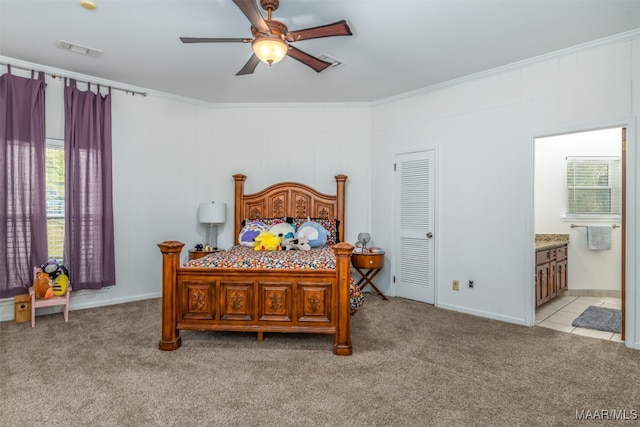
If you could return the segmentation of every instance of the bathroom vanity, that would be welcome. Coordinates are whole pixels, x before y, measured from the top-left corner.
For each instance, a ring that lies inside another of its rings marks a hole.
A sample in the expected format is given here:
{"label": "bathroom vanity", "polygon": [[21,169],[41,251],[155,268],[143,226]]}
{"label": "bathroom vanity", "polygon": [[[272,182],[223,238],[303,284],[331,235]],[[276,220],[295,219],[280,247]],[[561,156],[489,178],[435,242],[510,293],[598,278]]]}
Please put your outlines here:
{"label": "bathroom vanity", "polygon": [[556,297],[567,290],[567,280],[568,252],[569,234],[536,234],[535,238],[536,252],[536,308]]}

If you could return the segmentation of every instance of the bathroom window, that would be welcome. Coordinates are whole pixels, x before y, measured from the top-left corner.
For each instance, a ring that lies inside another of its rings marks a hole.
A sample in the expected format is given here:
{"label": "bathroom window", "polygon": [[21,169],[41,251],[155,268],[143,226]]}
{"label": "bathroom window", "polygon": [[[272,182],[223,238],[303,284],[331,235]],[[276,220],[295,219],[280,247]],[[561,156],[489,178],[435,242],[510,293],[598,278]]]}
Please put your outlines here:
{"label": "bathroom window", "polygon": [[621,169],[619,157],[567,157],[566,192],[566,216],[576,218],[619,218],[621,214]]}

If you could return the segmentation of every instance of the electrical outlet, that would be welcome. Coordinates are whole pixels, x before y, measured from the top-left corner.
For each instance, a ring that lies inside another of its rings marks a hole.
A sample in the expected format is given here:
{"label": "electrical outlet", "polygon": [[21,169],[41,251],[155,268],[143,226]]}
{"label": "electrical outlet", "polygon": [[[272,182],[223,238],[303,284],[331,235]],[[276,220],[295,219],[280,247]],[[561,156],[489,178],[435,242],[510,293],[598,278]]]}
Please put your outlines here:
{"label": "electrical outlet", "polygon": [[474,282],[473,280],[469,280],[468,283],[469,288],[473,288],[474,286]]}
{"label": "electrical outlet", "polygon": [[460,287],[459,280],[453,280],[453,282],[452,286],[454,291],[459,291],[459,285]]}

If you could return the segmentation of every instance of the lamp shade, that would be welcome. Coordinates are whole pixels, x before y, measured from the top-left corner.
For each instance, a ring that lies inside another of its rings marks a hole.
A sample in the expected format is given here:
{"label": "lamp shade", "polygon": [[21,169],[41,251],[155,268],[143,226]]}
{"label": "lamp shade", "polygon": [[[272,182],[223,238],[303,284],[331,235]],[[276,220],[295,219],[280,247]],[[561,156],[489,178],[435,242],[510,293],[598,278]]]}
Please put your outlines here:
{"label": "lamp shade", "polygon": [[261,61],[270,65],[271,65],[280,61],[286,56],[288,49],[288,45],[282,39],[271,37],[261,37],[256,39],[252,43],[252,47],[255,54]]}
{"label": "lamp shade", "polygon": [[198,219],[200,223],[220,224],[226,222],[226,205],[227,204],[213,201],[212,202],[200,203],[198,210]]}

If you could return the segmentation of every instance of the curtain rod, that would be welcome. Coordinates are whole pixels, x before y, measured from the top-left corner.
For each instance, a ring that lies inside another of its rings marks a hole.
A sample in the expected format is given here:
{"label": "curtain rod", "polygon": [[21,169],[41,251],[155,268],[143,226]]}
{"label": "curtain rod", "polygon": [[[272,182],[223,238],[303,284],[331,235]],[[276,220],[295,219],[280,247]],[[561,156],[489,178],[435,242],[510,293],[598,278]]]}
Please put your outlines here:
{"label": "curtain rod", "polygon": [[[99,84],[70,77],[58,74],[55,74],[39,70],[24,67],[16,65],[3,62],[0,62],[0,64],[14,68],[20,69],[26,71],[33,71],[43,73],[50,76],[55,79],[56,78],[67,78],[74,79],[78,82],[85,83],[91,85],[99,85]],[[100,86],[105,86],[109,87],[114,90],[122,91],[132,95],[132,96],[136,95],[147,96],[146,92],[135,91],[135,90],[121,88],[110,85],[100,84]]]}

